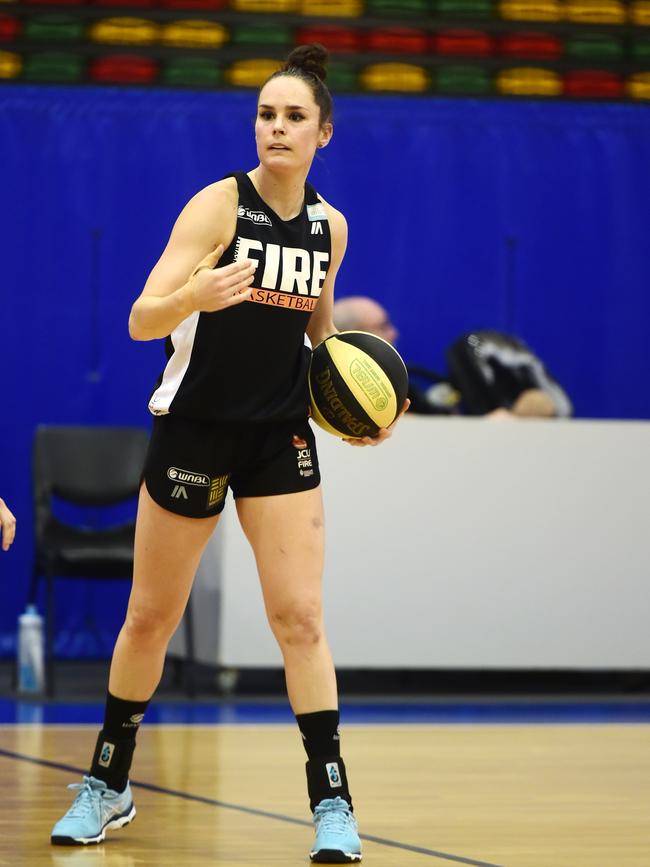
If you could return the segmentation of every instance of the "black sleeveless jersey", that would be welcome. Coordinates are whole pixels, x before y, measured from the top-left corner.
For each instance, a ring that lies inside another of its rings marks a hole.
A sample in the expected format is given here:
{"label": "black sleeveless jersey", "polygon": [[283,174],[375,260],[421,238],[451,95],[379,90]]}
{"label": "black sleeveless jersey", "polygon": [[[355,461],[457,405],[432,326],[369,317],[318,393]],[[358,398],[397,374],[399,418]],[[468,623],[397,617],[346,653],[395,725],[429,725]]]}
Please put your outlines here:
{"label": "black sleeveless jersey", "polygon": [[219,261],[217,268],[248,258],[258,261],[250,300],[213,313],[194,312],[176,327],[166,341],[167,363],[150,399],[149,408],[154,415],[172,413],[191,418],[229,422],[286,420],[305,416],[309,405],[307,374],[311,349],[305,330],[318,301],[331,259],[331,237],[325,209],[312,186],[305,183],[305,199],[300,215],[285,222],[263,201],[246,172],[233,174],[237,182],[239,199],[235,234],[232,242]]}

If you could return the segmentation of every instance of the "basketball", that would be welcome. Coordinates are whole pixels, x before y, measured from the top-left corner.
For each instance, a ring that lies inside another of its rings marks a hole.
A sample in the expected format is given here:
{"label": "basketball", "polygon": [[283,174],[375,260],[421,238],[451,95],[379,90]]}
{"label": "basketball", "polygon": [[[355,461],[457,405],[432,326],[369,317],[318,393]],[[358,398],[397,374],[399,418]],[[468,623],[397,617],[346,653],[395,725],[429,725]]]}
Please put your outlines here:
{"label": "basketball", "polygon": [[328,337],[314,349],[309,370],[309,383],[312,418],[323,429],[339,437],[350,438],[375,437],[380,428],[389,427],[401,410],[408,393],[408,373],[402,358],[392,345],[378,336],[363,331],[346,331]]}

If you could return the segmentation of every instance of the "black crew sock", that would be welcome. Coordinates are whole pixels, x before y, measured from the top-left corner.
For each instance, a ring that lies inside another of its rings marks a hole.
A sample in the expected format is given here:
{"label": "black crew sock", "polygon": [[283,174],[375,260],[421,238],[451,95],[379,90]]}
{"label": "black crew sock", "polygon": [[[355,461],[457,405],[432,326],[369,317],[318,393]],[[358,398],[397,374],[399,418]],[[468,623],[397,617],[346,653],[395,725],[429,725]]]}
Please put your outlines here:
{"label": "black crew sock", "polygon": [[309,759],[325,755],[329,756],[340,755],[339,724],[340,715],[338,710],[327,710],[318,712],[295,715],[303,739],[303,743]]}
{"label": "black crew sock", "polygon": [[105,782],[109,788],[120,793],[126,788],[129,772],[136,743],[136,735],[150,701],[132,701],[120,699],[108,692],[106,702],[103,729],[99,733],[90,770],[90,775]]}
{"label": "black crew sock", "polygon": [[332,799],[338,796],[347,801],[352,810],[352,801],[349,791],[345,766],[340,756],[339,723],[339,710],[328,710],[305,714],[295,715],[303,738],[303,743],[309,759],[306,765],[308,789],[310,801],[312,813],[318,803],[325,799]]}

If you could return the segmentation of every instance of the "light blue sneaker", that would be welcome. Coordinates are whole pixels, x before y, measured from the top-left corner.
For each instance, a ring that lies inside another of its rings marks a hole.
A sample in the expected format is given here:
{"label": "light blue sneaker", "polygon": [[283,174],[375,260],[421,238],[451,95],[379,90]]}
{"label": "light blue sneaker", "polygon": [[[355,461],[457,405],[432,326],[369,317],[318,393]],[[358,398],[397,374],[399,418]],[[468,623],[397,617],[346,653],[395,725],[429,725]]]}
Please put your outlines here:
{"label": "light blue sneaker", "polygon": [[105,782],[91,776],[83,776],[83,783],[68,785],[69,789],[79,791],[70,809],[53,827],[50,841],[56,845],[82,845],[104,841],[106,830],[121,828],[132,821],[136,813],[132,798],[130,787],[128,783],[124,792],[118,793],[108,788]]}
{"label": "light blue sneaker", "polygon": [[347,802],[339,797],[323,800],[316,806],[313,817],[314,824],[316,828],[316,838],[313,849],[310,853],[311,862],[322,863],[341,863],[358,862],[362,860],[361,843],[357,830],[357,822]]}

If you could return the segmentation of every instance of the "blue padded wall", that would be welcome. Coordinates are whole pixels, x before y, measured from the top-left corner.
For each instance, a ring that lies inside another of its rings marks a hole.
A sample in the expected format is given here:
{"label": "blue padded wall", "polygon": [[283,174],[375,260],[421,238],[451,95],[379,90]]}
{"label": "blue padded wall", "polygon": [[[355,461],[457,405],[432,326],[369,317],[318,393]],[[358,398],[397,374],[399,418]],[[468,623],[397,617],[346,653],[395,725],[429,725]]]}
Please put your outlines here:
{"label": "blue padded wall", "polygon": [[[348,96],[336,100],[336,132],[330,147],[318,154],[310,177],[325,198],[346,213],[350,226],[349,249],[338,280],[338,294],[371,294],[388,307],[401,333],[399,347],[407,360],[440,369],[445,346],[462,331],[474,327],[496,327],[517,333],[539,352],[569,392],[580,417],[650,418],[650,345],[645,337],[650,323],[650,112],[639,106]],[[31,566],[30,448],[37,423],[149,423],[146,400],[164,357],[161,343],[131,343],[127,333],[128,311],[162,249],[177,213],[194,192],[232,170],[256,165],[252,129],[256,96],[251,92],[193,93],[157,90],[4,86],[0,92],[0,182],[3,274],[0,284],[0,329],[3,362],[0,491],[20,520],[13,551],[0,557],[4,603],[0,611],[0,655],[13,653],[16,616],[25,599]],[[60,612],[59,653],[70,655],[108,654],[122,617],[128,587],[116,582],[111,593],[70,582]]]}

